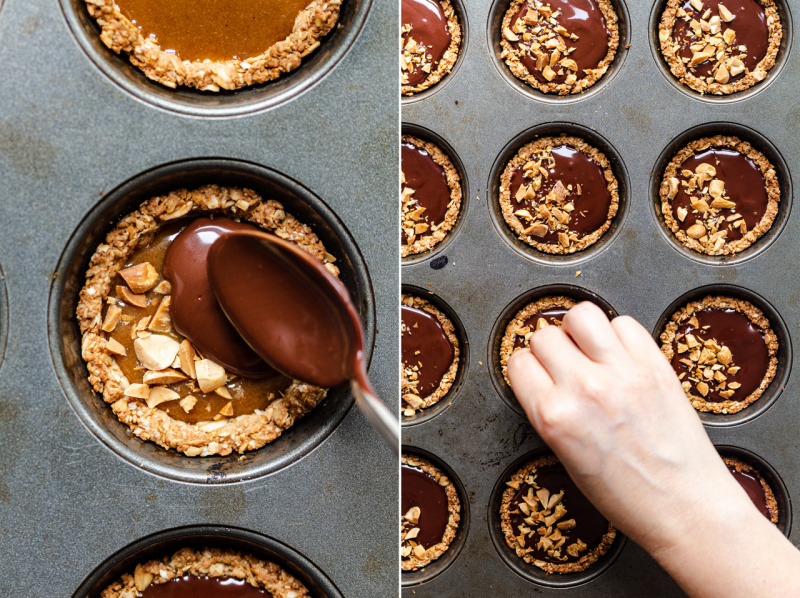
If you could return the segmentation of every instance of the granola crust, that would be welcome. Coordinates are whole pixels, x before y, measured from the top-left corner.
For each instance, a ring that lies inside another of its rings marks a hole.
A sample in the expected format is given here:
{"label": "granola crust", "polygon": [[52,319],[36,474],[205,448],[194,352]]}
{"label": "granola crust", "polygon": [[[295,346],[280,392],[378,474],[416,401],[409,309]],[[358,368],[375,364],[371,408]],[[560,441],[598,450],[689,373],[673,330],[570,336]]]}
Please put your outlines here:
{"label": "granola crust", "polygon": [[[599,81],[611,66],[619,46],[619,34],[618,17],[610,0],[595,0],[604,17],[610,36],[608,42],[608,52],[598,65],[573,83],[542,82],[532,75],[521,61],[513,46],[505,37],[501,37],[502,56],[514,76],[543,93],[549,93],[561,96],[582,93]],[[502,21],[501,32],[511,27],[511,20],[527,0],[513,0]]]}
{"label": "granola crust", "polygon": [[[421,405],[415,409],[410,405],[404,409],[404,415],[413,415],[414,411],[427,408],[435,404],[448,394],[455,380],[460,362],[460,349],[454,326],[447,316],[431,303],[414,295],[405,294],[401,295],[401,302],[406,305],[426,312],[434,316],[439,322],[453,347],[454,353],[453,360],[448,370],[444,375],[438,387],[428,397],[419,397],[422,401]],[[405,395],[411,395],[417,398],[414,393],[410,374],[405,367],[402,367],[401,392],[405,400]],[[407,413],[410,409],[411,413]]]}
{"label": "granola crust", "polygon": [[501,367],[504,379],[510,385],[507,372],[507,366],[509,358],[515,351],[514,346],[517,336],[516,330],[524,327],[525,321],[529,318],[540,312],[548,309],[562,307],[560,308],[570,309],[578,303],[569,297],[561,296],[550,296],[541,298],[527,305],[517,312],[513,319],[507,325],[501,344],[500,349]]}
{"label": "granola crust", "polygon": [[458,58],[462,37],[461,27],[455,10],[449,0],[438,0],[448,21],[448,26],[451,36],[451,42],[438,64],[437,69],[431,72],[424,81],[415,86],[404,84],[401,87],[401,94],[407,96],[412,96],[425,90],[436,84],[450,72],[454,66]]}
{"label": "granola crust", "polygon": [[268,592],[275,598],[302,598],[311,595],[300,581],[274,563],[264,561],[243,553],[227,549],[207,548],[200,551],[189,548],[182,548],[171,556],[137,565],[133,574],[127,573],[102,591],[101,598],[138,598],[151,585],[158,585],[188,575],[199,577],[226,577],[244,580],[254,587]]}
{"label": "granola crust", "polygon": [[[402,135],[401,139],[402,143],[409,143],[427,152],[436,164],[443,168],[450,192],[450,200],[444,219],[437,229],[430,235],[419,237],[410,245],[401,245],[401,257],[406,257],[423,253],[430,250],[446,238],[449,233],[455,226],[459,218],[462,200],[462,191],[460,177],[455,167],[447,155],[436,145],[410,135]],[[407,214],[403,213],[404,220]]]}
{"label": "granola crust", "polygon": [[327,390],[294,380],[283,396],[271,403],[267,409],[221,421],[192,424],[176,420],[157,408],[149,408],[144,400],[123,396],[129,384],[112,355],[107,351],[105,334],[101,331],[103,305],[111,290],[113,279],[140,244],[146,244],[160,227],[175,219],[202,214],[219,214],[251,223],[284,239],[294,242],[323,262],[332,274],[338,275],[338,268],[332,263],[322,243],[309,227],[284,211],[282,204],[274,200],[264,200],[252,190],[207,185],[194,190],[181,189],[146,201],[135,211],[121,219],[92,256],[76,312],[82,337],[82,355],[87,365],[91,385],[111,407],[115,415],[143,440],[150,440],[166,449],[172,448],[189,456],[227,455],[234,451],[241,453],[259,448],[272,441],[325,398]]}
{"label": "granola crust", "polygon": [[[564,564],[556,564],[539,560],[519,549],[510,520],[510,504],[517,490],[509,486],[504,489],[500,510],[501,527],[508,545],[521,558],[526,562],[543,570],[548,574],[561,574],[583,572],[608,552],[616,537],[616,529],[610,522],[607,531],[598,545],[589,549],[578,561]],[[558,463],[557,457],[552,455],[537,458],[529,461],[510,477],[507,481],[521,485],[533,470]]]}
{"label": "granola crust", "polygon": [[414,571],[426,566],[443,555],[453,541],[457,532],[461,516],[461,507],[456,487],[442,472],[426,459],[417,456],[403,453],[401,457],[401,465],[406,465],[420,469],[435,479],[445,490],[448,500],[449,518],[442,541],[435,545],[427,548],[424,558],[418,558],[413,552],[407,557],[401,559],[402,571]]}
{"label": "granola crust", "polygon": [[221,89],[233,90],[274,80],[283,74],[299,67],[303,59],[319,47],[321,39],[330,32],[338,20],[342,0],[312,0],[296,17],[292,32],[286,39],[273,44],[260,55],[242,60],[230,60],[222,62],[200,61],[184,61],[175,55],[165,52],[155,40],[144,36],[137,26],[124,16],[114,0],[85,0],[90,15],[97,21],[101,28],[100,38],[105,45],[117,54],[127,53],[132,64],[140,69],[150,79],[170,88],[175,88],[180,85],[197,88],[203,91],[217,92]]}
{"label": "granola crust", "polygon": [[[731,255],[740,252],[749,247],[770,229],[778,213],[780,198],[780,187],[775,169],[766,157],[749,143],[733,136],[716,135],[712,137],[699,139],[691,142],[676,154],[665,169],[660,189],[661,209],[666,225],[683,245],[692,250],[710,255]],[[672,205],[669,199],[669,179],[678,176],[683,163],[692,156],[714,147],[721,147],[733,149],[751,160],[760,170],[765,180],[768,199],[767,209],[759,222],[741,238],[734,241],[726,242],[716,251],[689,237],[685,230],[680,228],[672,209]]]}
{"label": "granola crust", "polygon": [[774,493],[772,489],[758,470],[748,463],[734,457],[722,457],[723,461],[727,466],[732,467],[738,472],[743,472],[754,476],[759,482],[765,494],[765,499],[766,505],[770,513],[770,521],[776,526],[779,521],[779,508]]}
{"label": "granola crust", "polygon": [[[585,249],[597,242],[609,228],[619,209],[619,185],[608,160],[602,152],[577,137],[562,135],[558,137],[543,137],[527,144],[521,148],[506,166],[501,176],[500,187],[500,203],[504,219],[520,240],[540,251],[551,254],[571,254]],[[536,151],[561,145],[566,145],[587,155],[602,168],[611,200],[606,221],[600,228],[565,247],[559,243],[540,243],[535,236],[523,233],[528,227],[514,214],[515,210],[511,201],[511,182],[514,171],[519,167],[525,164]]]}
{"label": "granola crust", "polygon": [[783,32],[782,26],[777,8],[773,0],[756,0],[764,9],[768,25],[769,43],[766,55],[758,64],[755,70],[748,73],[741,79],[731,83],[708,82],[690,73],[678,55],[677,50],[672,43],[672,34],[676,19],[677,9],[682,5],[682,0],[668,0],[667,5],[662,15],[659,27],[659,37],[661,52],[667,63],[671,72],[681,83],[702,94],[727,95],[746,90],[766,78],[768,72],[774,65],[781,44]]}
{"label": "granola crust", "polygon": [[760,398],[774,378],[777,371],[777,356],[779,345],[777,337],[770,327],[770,323],[761,310],[748,301],[731,297],[719,296],[707,296],[699,301],[692,301],[673,314],[664,331],[659,337],[662,342],[661,351],[670,363],[674,357],[673,343],[679,327],[697,311],[710,308],[733,309],[745,315],[756,326],[763,332],[770,359],[767,371],[758,388],[742,401],[725,400],[720,402],[711,402],[696,394],[686,392],[688,398],[695,409],[702,412],[711,412],[719,414],[736,414]]}

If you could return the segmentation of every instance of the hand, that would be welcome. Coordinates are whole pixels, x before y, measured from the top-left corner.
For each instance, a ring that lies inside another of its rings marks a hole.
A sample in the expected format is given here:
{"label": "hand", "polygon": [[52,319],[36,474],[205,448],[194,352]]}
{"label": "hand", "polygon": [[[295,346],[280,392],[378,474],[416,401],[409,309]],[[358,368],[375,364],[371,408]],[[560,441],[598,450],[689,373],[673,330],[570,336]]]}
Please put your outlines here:
{"label": "hand", "polygon": [[[530,351],[518,350],[508,362],[510,384],[533,426],[562,461],[575,482],[600,511],[622,531],[656,557],[687,591],[698,596],[736,596],[750,584],[737,586],[732,594],[727,573],[715,577],[725,588],[718,588],[708,578],[710,561],[719,561],[728,552],[741,571],[743,554],[753,555],[752,542],[766,541],[767,555],[791,544],[760,514],[723,464],[684,393],[675,373],[647,331],[632,318],[624,316],[610,322],[601,309],[590,303],[580,303],[565,316],[562,327],[548,326],[531,336]],[[749,533],[744,544],[735,549],[744,525]],[[793,563],[800,578],[799,555],[792,549]],[[746,571],[753,577],[749,560]],[[762,585],[756,595],[764,596]],[[697,578],[705,579],[696,587]]]}

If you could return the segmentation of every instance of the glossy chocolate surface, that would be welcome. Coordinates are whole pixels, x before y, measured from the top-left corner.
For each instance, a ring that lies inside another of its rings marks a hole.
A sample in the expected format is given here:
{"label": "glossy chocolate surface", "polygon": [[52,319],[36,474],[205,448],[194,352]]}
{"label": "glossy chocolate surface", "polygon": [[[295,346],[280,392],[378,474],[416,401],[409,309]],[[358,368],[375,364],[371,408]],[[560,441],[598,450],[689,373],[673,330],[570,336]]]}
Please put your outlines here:
{"label": "glossy chocolate surface", "polygon": [[763,487],[759,479],[755,474],[743,471],[737,471],[733,465],[728,465],[729,470],[733,476],[746,492],[754,504],[765,517],[771,520],[771,513],[766,504],[766,495]]}
{"label": "glossy chocolate surface", "polygon": [[[560,326],[569,309],[560,307],[555,307],[543,310],[526,319],[523,323],[522,328],[529,327],[532,332],[536,332],[538,322],[543,319],[550,325]],[[515,337],[514,348],[520,348],[528,346],[523,338],[518,335]]]}
{"label": "glossy chocolate surface", "polygon": [[[573,202],[575,209],[570,214],[568,228],[582,238],[602,227],[607,220],[612,198],[608,188],[603,169],[586,154],[567,145],[560,145],[553,148],[554,165],[548,168],[547,163],[542,162],[548,173],[548,177],[542,181],[542,185],[533,200],[516,201],[516,193],[521,185],[530,183],[531,179],[523,176],[523,164],[514,171],[511,179],[510,194],[511,204],[514,210],[527,209],[534,215],[535,210],[559,180],[565,188],[573,187],[563,203]],[[549,232],[535,239],[540,242],[553,244],[558,243],[558,232]],[[581,188],[581,195],[577,194],[578,184]]]}
{"label": "glossy chocolate surface", "polygon": [[441,542],[445,532],[449,518],[448,499],[445,488],[438,484],[434,478],[420,469],[406,465],[402,465],[401,472],[401,513],[405,514],[413,507],[419,507],[421,513],[418,524],[414,525],[404,519],[405,525],[409,530],[417,526],[420,530],[416,541],[427,549]]}
{"label": "glossy chocolate surface", "polygon": [[[444,221],[451,198],[451,191],[443,168],[435,162],[428,152],[408,142],[402,142],[401,147],[401,166],[405,181],[400,188],[407,187],[413,189],[417,207],[424,207],[425,211],[422,215],[419,222],[425,222],[430,226],[438,224]],[[433,234],[434,230],[430,228],[426,231],[416,236],[420,238]],[[407,235],[402,231],[402,243],[407,244]]]}
{"label": "glossy chocolate surface", "polygon": [[402,305],[402,334],[401,341],[403,366],[412,368],[417,365],[418,381],[417,390],[420,397],[426,397],[437,389],[445,373],[449,370],[454,358],[454,349],[447,335],[437,318],[426,311],[404,305]]}
{"label": "glossy chocolate surface", "polygon": [[273,44],[286,38],[291,33],[298,13],[307,6],[309,0],[174,0],[115,0],[123,15],[141,30],[144,37],[153,37],[165,52],[177,54],[182,60],[199,61],[205,60],[222,61],[254,57],[263,53]]}
{"label": "glossy chocolate surface", "polygon": [[[725,193],[736,205],[736,209],[721,209],[719,218],[726,218],[735,213],[743,217],[747,226],[747,230],[752,230],[765,214],[769,203],[766,181],[757,165],[746,156],[734,150],[725,148],[710,148],[685,160],[680,169],[694,172],[700,164],[710,164],[717,170],[716,178],[725,183]],[[692,210],[690,197],[686,192],[686,188],[681,185],[676,196],[671,202],[673,213],[680,207],[687,209],[688,214],[683,222],[676,220],[681,229],[686,230],[698,220],[703,223]],[[719,230],[727,230],[726,241],[734,241],[742,238],[741,229],[732,226],[733,222],[728,222]],[[691,194],[695,201],[701,197],[701,193],[696,191]],[[678,180],[686,180],[681,175]]]}
{"label": "glossy chocolate surface", "polygon": [[[579,39],[575,40],[564,37],[567,48],[577,48],[568,56],[578,64],[577,76],[580,80],[584,75],[584,69],[595,69],[607,55],[610,35],[605,19],[595,0],[545,0],[544,4],[549,4],[554,14],[560,12],[556,20],[568,33],[577,35]],[[536,58],[527,54],[520,59],[529,72],[544,84],[548,81],[536,67]],[[524,19],[529,7],[535,10],[534,3],[525,2],[511,20],[511,27],[518,17]],[[571,71],[564,69],[564,73],[555,77],[552,82],[563,83]],[[530,42],[520,41],[511,43],[516,48],[530,46]],[[545,24],[543,29],[552,30],[550,24]]]}
{"label": "glossy chocolate surface", "polygon": [[175,329],[205,355],[229,371],[242,376],[255,378],[277,375],[245,342],[225,316],[212,290],[206,270],[208,254],[212,244],[222,236],[234,231],[257,231],[256,226],[240,223],[223,217],[214,219],[200,218],[194,221],[172,240],[164,261],[164,275],[172,284],[172,300],[170,312]]}
{"label": "glossy chocolate surface", "polygon": [[151,584],[142,594],[142,598],[272,598],[272,594],[266,591],[255,588],[244,580],[226,577],[200,577],[187,575],[161,584]]}
{"label": "glossy chocolate surface", "polygon": [[262,358],[285,375],[325,388],[333,387],[365,372],[363,360],[363,334],[357,313],[343,284],[330,274],[318,259],[301,249],[272,235],[258,232],[235,232],[222,237],[213,244],[208,257],[209,279],[222,308],[239,333]]}
{"label": "glossy chocolate surface", "polygon": [[[693,18],[699,21],[706,9],[711,9],[711,16],[718,15],[718,4],[723,4],[734,16],[730,22],[721,21],[722,32],[732,29],[737,33],[733,46],[745,46],[747,50],[742,60],[749,71],[754,70],[756,66],[766,55],[769,43],[769,34],[764,10],[756,0],[724,0],[720,2],[704,0],[702,13],[698,14],[692,7],[690,1],[686,0],[681,6],[689,16],[688,21],[681,18],[676,18],[672,38],[682,44],[678,57],[691,59],[693,55],[691,45],[698,42],[699,38],[695,37],[689,23]],[[717,60],[708,60],[693,67],[687,65],[687,69],[696,76],[701,77],[713,76],[712,70]],[[729,84],[739,80],[746,76],[746,71],[734,77],[730,77]],[[735,52],[733,57],[739,57],[740,52]]]}
{"label": "glossy chocolate surface", "polygon": [[[694,312],[700,326],[694,327],[685,322],[679,327],[678,334],[692,333],[700,342],[713,339],[720,345],[728,348],[732,354],[732,363],[741,368],[736,374],[726,373],[728,383],[737,382],[742,385],[729,400],[743,400],[759,387],[768,369],[770,358],[764,335],[760,328],[752,323],[746,315],[733,309],[709,308]],[[686,354],[677,354],[677,341],[673,341],[674,354],[671,364],[674,370],[679,375],[687,372],[687,367],[678,360],[686,358]],[[720,402],[725,400],[714,385],[706,397],[702,397],[709,402]],[[693,394],[698,394],[694,383],[692,382]]]}
{"label": "glossy chocolate surface", "polygon": [[[576,524],[575,528],[561,532],[567,539],[561,552],[562,560],[549,556],[546,551],[535,548],[541,536],[535,533],[533,538],[526,536],[526,546],[531,549],[529,554],[535,558],[552,563],[566,563],[578,561],[588,551],[582,551],[577,558],[567,554],[566,547],[580,539],[587,545],[589,550],[599,545],[604,536],[608,531],[609,523],[581,492],[570,478],[562,464],[556,463],[537,468],[535,483],[538,487],[547,489],[551,495],[564,491],[562,502],[567,511],[561,520],[575,519]],[[523,482],[510,501],[509,511],[514,512],[522,501],[522,496],[527,495],[531,486]],[[515,537],[520,535],[519,527],[524,524],[525,514],[510,514],[510,521]],[[543,524],[537,524],[530,529],[536,529]]]}
{"label": "glossy chocolate surface", "polygon": [[[448,21],[438,0],[402,0],[401,11],[401,26],[411,25],[411,30],[402,34],[402,42],[404,48],[409,37],[414,39],[418,43],[424,44],[433,61],[431,72],[435,71],[439,62],[451,43],[451,36],[448,25]],[[420,67],[413,71],[406,71],[408,76],[408,85],[415,86],[426,80],[430,73],[424,72]]]}

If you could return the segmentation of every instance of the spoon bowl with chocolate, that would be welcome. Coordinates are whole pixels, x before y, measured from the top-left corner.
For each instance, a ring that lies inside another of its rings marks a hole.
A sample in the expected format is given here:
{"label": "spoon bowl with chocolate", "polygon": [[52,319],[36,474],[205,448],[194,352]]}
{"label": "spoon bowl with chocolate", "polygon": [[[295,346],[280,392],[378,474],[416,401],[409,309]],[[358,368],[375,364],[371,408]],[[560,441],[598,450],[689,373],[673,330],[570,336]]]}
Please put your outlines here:
{"label": "spoon bowl with chocolate", "polygon": [[399,448],[399,426],[397,420],[377,396],[367,376],[363,332],[357,312],[344,285],[310,255],[279,237],[258,231],[240,230],[225,235],[216,240],[209,250],[207,268],[208,278],[221,308],[240,336],[265,363],[287,376],[326,388],[340,385],[349,380],[357,403],[372,424],[392,448]]}

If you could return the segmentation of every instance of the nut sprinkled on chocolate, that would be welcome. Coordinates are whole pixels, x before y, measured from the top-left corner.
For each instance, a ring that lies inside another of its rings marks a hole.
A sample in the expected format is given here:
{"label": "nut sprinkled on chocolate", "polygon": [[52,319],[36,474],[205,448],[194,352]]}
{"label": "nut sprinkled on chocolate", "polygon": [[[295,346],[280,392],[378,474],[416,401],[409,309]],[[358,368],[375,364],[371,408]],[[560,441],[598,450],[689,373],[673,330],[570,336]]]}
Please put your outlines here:
{"label": "nut sprinkled on chocolate", "polygon": [[747,89],[765,78],[767,73],[774,65],[782,37],[782,28],[777,8],[772,0],[669,0],[662,16],[659,31],[661,50],[672,72],[681,82],[698,92],[720,95],[733,93]]}
{"label": "nut sprinkled on chocolate", "polygon": [[711,255],[730,255],[743,251],[769,230],[779,212],[780,188],[775,170],[764,155],[746,142],[731,136],[715,136],[691,142],[674,156],[665,170],[660,190],[662,212],[665,222],[680,242],[692,250]]}
{"label": "nut sprinkled on chocolate", "polygon": [[461,27],[455,11],[449,0],[401,0],[401,94],[410,96],[425,90],[436,84],[451,71],[457,59],[461,41]]}
{"label": "nut sprinkled on chocolate", "polygon": [[501,55],[515,76],[543,92],[564,95],[580,93],[595,84],[605,73],[613,60],[619,44],[619,34],[616,13],[608,0],[514,0],[505,14],[502,24]]}
{"label": "nut sprinkled on chocolate", "polygon": [[699,411],[727,414],[737,413],[760,398],[774,378],[777,370],[778,340],[762,311],[747,301],[730,297],[708,296],[699,301],[693,301],[673,314],[660,337],[662,344],[661,350],[670,362],[694,408]]}

